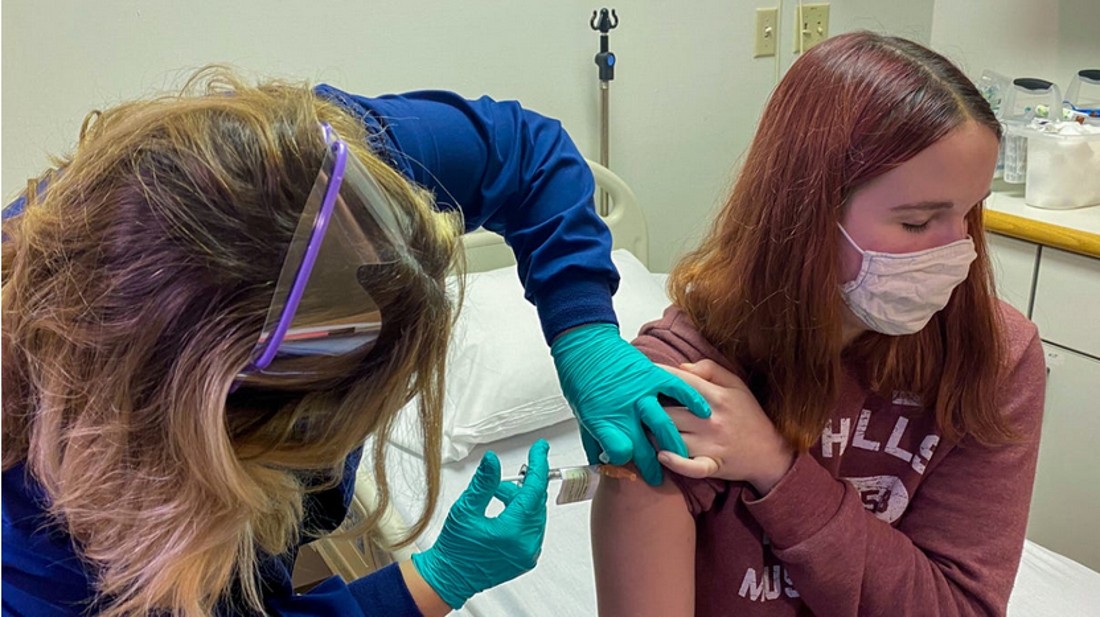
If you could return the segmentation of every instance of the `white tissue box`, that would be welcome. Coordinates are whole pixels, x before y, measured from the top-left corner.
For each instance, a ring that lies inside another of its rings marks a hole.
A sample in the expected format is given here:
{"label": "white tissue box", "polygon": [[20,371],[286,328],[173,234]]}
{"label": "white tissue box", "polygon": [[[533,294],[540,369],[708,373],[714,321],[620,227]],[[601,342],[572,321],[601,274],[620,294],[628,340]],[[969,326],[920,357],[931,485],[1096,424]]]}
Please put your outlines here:
{"label": "white tissue box", "polygon": [[1028,130],[1027,165],[1024,201],[1029,206],[1051,209],[1069,209],[1100,205],[1100,127],[1083,126],[1067,122],[1059,133],[1044,132],[1039,130]]}

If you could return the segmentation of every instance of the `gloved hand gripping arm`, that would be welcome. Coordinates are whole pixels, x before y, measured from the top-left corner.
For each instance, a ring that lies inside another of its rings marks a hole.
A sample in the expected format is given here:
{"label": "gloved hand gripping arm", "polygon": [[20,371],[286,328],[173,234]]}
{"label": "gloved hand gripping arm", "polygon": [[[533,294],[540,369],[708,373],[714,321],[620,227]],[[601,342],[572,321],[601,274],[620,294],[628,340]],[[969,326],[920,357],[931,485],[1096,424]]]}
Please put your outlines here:
{"label": "gloved hand gripping arm", "polygon": [[[710,409],[704,398],[681,379],[656,366],[639,351],[621,338],[615,325],[607,323],[592,323],[569,330],[556,337],[551,348],[563,392],[579,420],[583,442],[590,463],[600,462],[621,465],[633,460],[647,483],[658,486],[662,478],[661,466],[644,429],[652,432],[660,449],[672,451],[686,458],[688,454],[679,432],[657,399],[660,394],[676,399],[701,418],[710,417]],[[600,458],[601,449],[606,455],[606,461]]]}

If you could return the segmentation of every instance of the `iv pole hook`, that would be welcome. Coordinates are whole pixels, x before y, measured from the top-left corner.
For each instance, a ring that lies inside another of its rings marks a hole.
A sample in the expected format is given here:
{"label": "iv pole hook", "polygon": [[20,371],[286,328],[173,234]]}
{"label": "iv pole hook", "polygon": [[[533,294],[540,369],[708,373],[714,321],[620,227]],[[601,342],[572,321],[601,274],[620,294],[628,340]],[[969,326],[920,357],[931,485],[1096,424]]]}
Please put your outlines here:
{"label": "iv pole hook", "polygon": [[617,27],[619,20],[614,9],[609,10],[605,8],[598,10],[594,10],[590,22],[591,29],[599,31],[604,34]]}

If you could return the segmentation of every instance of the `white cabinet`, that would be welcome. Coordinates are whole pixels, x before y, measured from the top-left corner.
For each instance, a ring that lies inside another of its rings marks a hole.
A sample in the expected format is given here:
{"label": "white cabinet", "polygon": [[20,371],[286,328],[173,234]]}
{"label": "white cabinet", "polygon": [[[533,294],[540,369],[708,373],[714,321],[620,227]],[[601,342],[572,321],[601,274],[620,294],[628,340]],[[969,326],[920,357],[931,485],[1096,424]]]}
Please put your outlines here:
{"label": "white cabinet", "polygon": [[1049,370],[1045,411],[1037,472],[1029,522],[1028,537],[1039,544],[1100,571],[1100,360],[1048,344],[1044,345]]}
{"label": "white cabinet", "polygon": [[1027,537],[1039,544],[1100,571],[1100,385],[1100,260],[992,233],[987,235],[998,295],[1034,321],[1043,340],[1048,369],[1044,421]]}
{"label": "white cabinet", "polygon": [[1044,340],[1096,357],[1100,358],[1100,259],[1075,254],[1060,250],[1044,247],[1042,251],[1036,285],[1032,319],[1037,325]]}
{"label": "white cabinet", "polygon": [[991,233],[987,236],[998,295],[1026,316],[1030,316],[1033,287],[1039,258],[1039,248],[1036,244],[1001,235]]}

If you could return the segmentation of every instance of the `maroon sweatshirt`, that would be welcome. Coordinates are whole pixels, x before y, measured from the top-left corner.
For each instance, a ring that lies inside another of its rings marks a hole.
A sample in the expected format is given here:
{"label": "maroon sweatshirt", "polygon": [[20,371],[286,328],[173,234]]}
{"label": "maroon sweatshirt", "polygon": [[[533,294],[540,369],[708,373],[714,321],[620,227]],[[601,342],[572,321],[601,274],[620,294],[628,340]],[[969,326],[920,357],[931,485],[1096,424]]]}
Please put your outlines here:
{"label": "maroon sweatshirt", "polygon": [[[999,391],[998,407],[1023,438],[1009,445],[986,447],[967,437],[956,443],[942,439],[931,414],[905,393],[881,396],[863,386],[853,367],[846,367],[840,397],[831,421],[809,453],[798,456],[792,468],[762,500],[748,483],[713,480],[692,480],[673,475],[696,522],[696,615],[780,616],[791,615],[1004,615],[1021,555],[1038,450],[1045,386],[1044,356],[1035,325],[1002,302],[1010,369]],[[634,344],[656,362],[674,365],[709,358],[735,369],[698,331],[678,307],[669,307],[661,320],[645,325]]]}

